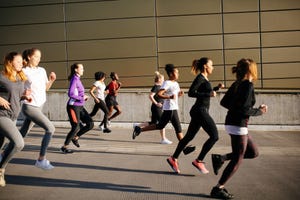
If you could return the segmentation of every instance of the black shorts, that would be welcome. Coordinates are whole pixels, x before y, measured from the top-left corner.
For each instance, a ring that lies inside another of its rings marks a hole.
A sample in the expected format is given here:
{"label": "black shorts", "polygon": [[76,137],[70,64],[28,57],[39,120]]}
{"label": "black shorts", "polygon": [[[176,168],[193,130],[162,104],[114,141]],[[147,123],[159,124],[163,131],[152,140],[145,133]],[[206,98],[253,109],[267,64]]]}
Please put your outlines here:
{"label": "black shorts", "polygon": [[117,106],[118,104],[117,99],[116,101],[116,96],[108,95],[107,95],[105,99],[105,102],[108,108],[112,106]]}
{"label": "black shorts", "polygon": [[170,120],[175,130],[176,134],[181,133],[182,131],[182,129],[177,110],[164,110],[160,120],[159,122],[156,126],[156,128],[160,130],[164,128],[169,122]]}

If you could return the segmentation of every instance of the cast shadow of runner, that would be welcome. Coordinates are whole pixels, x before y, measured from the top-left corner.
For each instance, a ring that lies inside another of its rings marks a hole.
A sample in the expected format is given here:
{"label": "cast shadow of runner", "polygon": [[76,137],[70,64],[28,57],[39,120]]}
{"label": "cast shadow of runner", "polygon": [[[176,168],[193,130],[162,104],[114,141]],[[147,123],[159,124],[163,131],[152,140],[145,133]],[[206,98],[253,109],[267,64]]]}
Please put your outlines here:
{"label": "cast shadow of runner", "polygon": [[[71,163],[55,162],[51,162],[51,164],[55,167],[60,167],[73,168],[90,169],[95,170],[110,171],[123,172],[142,173],[154,174],[167,175],[185,176],[189,177],[196,176],[193,174],[177,174],[173,172],[165,171],[146,170],[138,169],[118,168],[118,167],[98,166],[93,165],[77,164]],[[13,158],[10,163],[26,165],[31,165],[33,166],[35,162],[35,160],[22,158]]]}
{"label": "cast shadow of runner", "polygon": [[105,190],[118,191],[132,193],[158,194],[167,195],[177,195],[189,197],[199,197],[210,198],[210,195],[201,194],[181,193],[161,191],[153,191],[150,187],[138,186],[134,185],[116,184],[101,182],[93,182],[74,180],[70,180],[50,178],[36,177],[28,176],[6,175],[6,180],[8,184],[22,185],[27,186],[50,187],[54,187],[75,188],[79,188],[94,189]]}

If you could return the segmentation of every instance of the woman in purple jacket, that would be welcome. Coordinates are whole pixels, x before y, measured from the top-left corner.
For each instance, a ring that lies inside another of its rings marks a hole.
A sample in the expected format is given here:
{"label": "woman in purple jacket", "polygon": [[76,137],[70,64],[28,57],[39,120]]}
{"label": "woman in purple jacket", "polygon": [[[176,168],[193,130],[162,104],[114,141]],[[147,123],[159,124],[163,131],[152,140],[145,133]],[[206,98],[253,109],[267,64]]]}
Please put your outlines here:
{"label": "woman in purple jacket", "polygon": [[[83,74],[84,70],[83,65],[79,63],[74,63],[71,67],[71,72],[68,78],[70,80],[70,84],[68,92],[69,99],[67,103],[67,111],[69,118],[71,126],[71,130],[68,134],[65,141],[63,146],[61,147],[61,151],[66,154],[69,153],[73,153],[73,151],[67,148],[71,140],[75,146],[80,147],[78,140],[80,136],[81,136],[93,128],[94,124],[92,119],[84,107],[85,101],[89,98],[84,93],[84,87],[80,79]],[[80,128],[80,122],[87,124]]]}

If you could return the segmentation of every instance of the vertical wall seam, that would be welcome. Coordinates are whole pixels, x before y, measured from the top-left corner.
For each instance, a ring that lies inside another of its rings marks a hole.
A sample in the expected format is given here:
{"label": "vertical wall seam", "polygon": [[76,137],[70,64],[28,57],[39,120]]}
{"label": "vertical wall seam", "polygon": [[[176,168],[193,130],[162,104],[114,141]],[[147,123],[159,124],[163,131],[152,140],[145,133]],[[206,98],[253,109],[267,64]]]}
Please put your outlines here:
{"label": "vertical wall seam", "polygon": [[224,23],[224,9],[223,0],[220,1],[221,5],[221,18],[222,22],[221,20],[222,32],[222,47],[223,63],[223,68],[224,72],[223,76],[224,82],[225,87],[228,87],[226,81],[227,83],[226,78],[226,66],[225,51],[225,38]]}

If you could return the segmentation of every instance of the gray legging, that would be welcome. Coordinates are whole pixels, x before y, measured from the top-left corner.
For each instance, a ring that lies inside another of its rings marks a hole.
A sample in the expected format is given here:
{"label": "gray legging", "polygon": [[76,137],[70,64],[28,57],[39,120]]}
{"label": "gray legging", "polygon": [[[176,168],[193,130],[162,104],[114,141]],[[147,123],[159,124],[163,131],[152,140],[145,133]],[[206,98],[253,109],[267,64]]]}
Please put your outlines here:
{"label": "gray legging", "polygon": [[1,136],[2,138],[6,137],[10,142],[9,145],[11,146],[10,150],[7,150],[2,159],[0,163],[0,168],[6,169],[5,168],[8,163],[12,158],[14,154],[22,150],[24,146],[24,141],[17,127],[16,126],[16,122],[6,117],[0,117],[0,130]]}
{"label": "gray legging", "polygon": [[[44,107],[37,107],[25,104],[23,104],[22,109],[22,111],[25,117],[26,117],[22,126],[20,130],[21,135],[25,138],[27,134],[33,126],[35,124],[36,124],[45,130],[45,133],[42,140],[40,152],[40,156],[45,156],[46,152],[47,149],[53,134],[55,130],[55,128],[51,121],[43,114],[42,109]],[[8,145],[7,150],[6,148],[5,153],[12,148],[11,145]]]}

